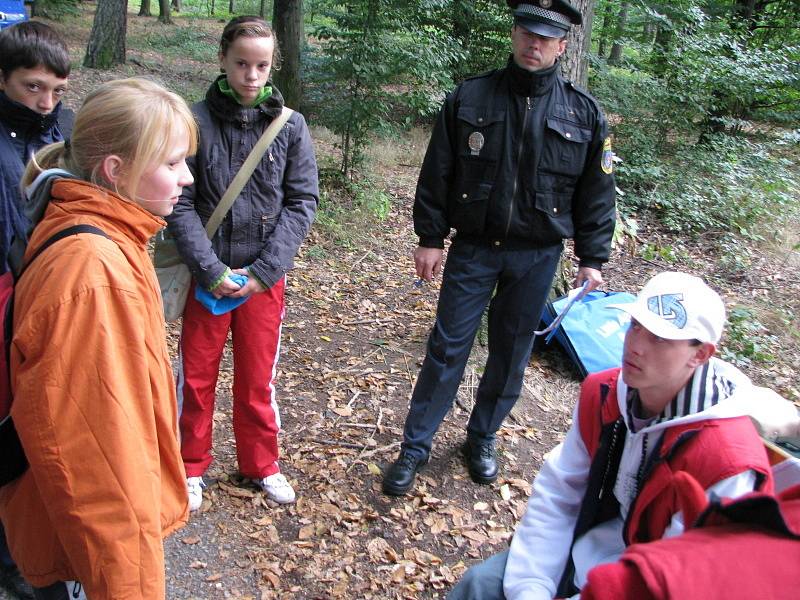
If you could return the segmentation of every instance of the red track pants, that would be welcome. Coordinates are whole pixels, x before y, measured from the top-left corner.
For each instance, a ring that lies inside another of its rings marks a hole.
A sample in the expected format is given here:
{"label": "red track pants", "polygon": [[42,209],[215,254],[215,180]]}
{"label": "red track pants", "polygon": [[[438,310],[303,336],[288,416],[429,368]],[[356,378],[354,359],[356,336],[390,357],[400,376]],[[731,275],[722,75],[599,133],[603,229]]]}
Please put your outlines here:
{"label": "red track pants", "polygon": [[278,459],[278,437],[280,422],[273,383],[279,354],[281,325],[284,314],[285,277],[268,290],[252,295],[249,300],[227,314],[214,316],[194,299],[194,288],[190,290],[183,318],[180,346],[180,368],[177,379],[177,394],[183,405],[180,418],[181,450],[187,476],[202,476],[212,461],[211,449],[215,391],[221,359],[229,328],[232,333],[234,369],[233,398],[233,423],[239,469],[243,477],[262,478],[279,472]]}

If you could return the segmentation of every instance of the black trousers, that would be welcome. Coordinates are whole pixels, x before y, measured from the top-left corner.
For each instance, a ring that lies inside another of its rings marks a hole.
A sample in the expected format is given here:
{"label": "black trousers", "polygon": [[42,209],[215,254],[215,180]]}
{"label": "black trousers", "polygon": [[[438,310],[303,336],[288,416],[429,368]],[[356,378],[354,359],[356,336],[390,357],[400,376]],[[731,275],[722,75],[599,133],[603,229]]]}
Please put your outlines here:
{"label": "black trousers", "polygon": [[428,456],[434,435],[453,404],[483,314],[488,303],[488,356],[467,430],[469,439],[479,442],[493,440],[497,431],[517,400],[533,344],[533,332],[537,329],[562,249],[561,244],[545,248],[514,250],[456,240],[449,249],[438,303],[436,320],[428,341],[426,356],[413,392],[404,430],[402,448],[420,456]]}

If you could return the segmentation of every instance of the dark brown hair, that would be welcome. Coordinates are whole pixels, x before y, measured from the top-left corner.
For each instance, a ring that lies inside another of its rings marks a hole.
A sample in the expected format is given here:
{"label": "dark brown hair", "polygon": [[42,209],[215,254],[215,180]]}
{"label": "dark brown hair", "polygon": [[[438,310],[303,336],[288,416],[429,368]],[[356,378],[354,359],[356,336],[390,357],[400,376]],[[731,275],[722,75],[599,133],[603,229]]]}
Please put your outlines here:
{"label": "dark brown hair", "polygon": [[0,32],[0,68],[3,78],[7,79],[13,71],[20,68],[31,69],[41,66],[50,71],[60,78],[68,78],[71,68],[69,56],[66,44],[59,34],[51,27],[43,23],[35,21],[27,21],[13,25]]}
{"label": "dark brown hair", "polygon": [[274,47],[272,61],[272,70],[279,70],[281,63],[281,55],[278,41],[270,24],[260,17],[256,16],[238,16],[229,21],[223,31],[220,41],[219,52],[220,56],[225,56],[230,46],[240,37],[258,37],[273,38],[274,42]]}

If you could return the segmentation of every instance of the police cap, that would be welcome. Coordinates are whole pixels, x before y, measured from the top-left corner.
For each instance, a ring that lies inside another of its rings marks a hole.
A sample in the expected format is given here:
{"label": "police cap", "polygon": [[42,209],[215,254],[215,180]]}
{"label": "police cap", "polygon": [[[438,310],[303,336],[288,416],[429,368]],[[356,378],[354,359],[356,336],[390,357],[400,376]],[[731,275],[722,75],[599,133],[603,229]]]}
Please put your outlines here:
{"label": "police cap", "polygon": [[565,37],[572,24],[578,25],[582,23],[581,13],[565,0],[506,0],[513,12],[515,24],[531,32],[545,37],[558,38]]}

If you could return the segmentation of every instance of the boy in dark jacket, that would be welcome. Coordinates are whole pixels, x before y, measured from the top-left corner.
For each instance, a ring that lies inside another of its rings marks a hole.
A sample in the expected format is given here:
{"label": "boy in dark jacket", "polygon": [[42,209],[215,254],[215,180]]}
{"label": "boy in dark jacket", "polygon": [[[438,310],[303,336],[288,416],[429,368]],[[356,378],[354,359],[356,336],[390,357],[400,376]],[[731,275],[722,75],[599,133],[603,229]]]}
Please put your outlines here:
{"label": "boy in dark jacket", "polygon": [[7,260],[10,243],[16,232],[25,231],[26,220],[21,211],[19,183],[26,163],[34,153],[47,144],[63,140],[71,131],[72,112],[63,108],[61,100],[67,89],[70,64],[68,51],[65,43],[55,30],[41,22],[27,21],[0,31],[0,274],[7,270]]}

